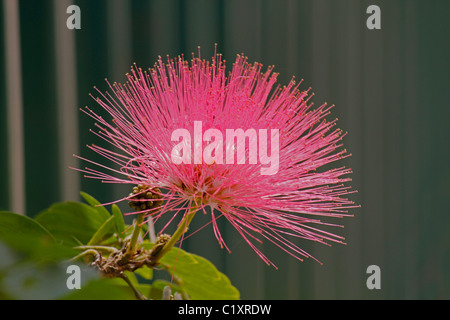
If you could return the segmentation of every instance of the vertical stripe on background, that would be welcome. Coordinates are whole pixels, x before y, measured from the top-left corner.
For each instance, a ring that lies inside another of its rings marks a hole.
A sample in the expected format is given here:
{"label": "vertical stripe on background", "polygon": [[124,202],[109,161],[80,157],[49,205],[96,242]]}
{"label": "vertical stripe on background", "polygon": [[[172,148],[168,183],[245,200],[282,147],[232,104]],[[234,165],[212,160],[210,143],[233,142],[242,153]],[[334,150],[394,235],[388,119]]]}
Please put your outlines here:
{"label": "vertical stripe on background", "polygon": [[111,82],[125,82],[125,75],[130,69],[133,62],[132,60],[131,13],[131,3],[127,0],[109,0],[107,4],[108,42],[108,74],[111,78]]}
{"label": "vertical stripe on background", "polygon": [[[332,13],[329,1],[323,0],[315,0],[312,6],[312,23],[311,27],[312,33],[312,63],[313,67],[312,74],[312,90],[316,95],[314,98],[314,104],[318,106],[326,102],[330,105],[335,102],[330,100],[331,96],[331,64],[330,53],[332,49],[330,45],[332,28],[330,19]],[[335,254],[335,244],[332,248],[315,243],[312,254],[328,267],[324,268],[320,265],[314,265],[313,269],[314,287],[314,291],[313,295],[315,299],[331,299],[335,298],[335,285],[336,275],[334,274]],[[334,112],[332,117],[336,117]],[[339,229],[334,232],[339,232]]]}
{"label": "vertical stripe on background", "polygon": [[25,214],[25,181],[24,158],[23,115],[22,84],[21,52],[18,1],[14,0],[4,0],[4,20],[5,24],[4,28],[5,46],[6,92],[7,114],[7,131],[9,182],[9,190],[10,200],[9,209],[15,213]]}
{"label": "vertical stripe on background", "polygon": [[[312,43],[313,34],[311,31],[312,22],[314,18],[311,14],[312,11],[313,1],[301,1],[293,0],[292,3],[297,11],[290,11],[290,16],[288,28],[295,28],[289,31],[287,39],[290,52],[294,46],[294,52],[290,54],[294,56],[295,62],[294,66],[298,71],[288,69],[286,73],[286,83],[291,75],[295,75],[297,80],[305,79],[301,86],[301,90],[305,90],[312,86],[313,76],[313,66],[311,62],[313,58]],[[287,278],[289,285],[287,288],[288,299],[311,299],[314,287],[314,281],[313,272],[317,262],[311,259],[305,259],[304,262],[292,261],[290,258],[288,268],[289,275]],[[314,244],[312,241],[308,241],[304,239],[296,239],[297,243],[302,249],[311,254],[314,254],[313,250]],[[288,67],[290,64],[288,54]]]}
{"label": "vertical stripe on background", "polygon": [[[345,108],[341,114],[346,115],[342,120],[345,124],[344,130],[349,132],[344,141],[352,155],[350,159],[350,166],[353,170],[351,186],[355,190],[360,190],[362,177],[362,161],[363,157],[361,152],[363,144],[361,119],[362,113],[362,79],[363,71],[361,70],[362,56],[362,33],[364,25],[363,15],[360,13],[365,11],[360,3],[352,0],[347,0],[346,5],[343,9],[346,13],[345,33],[347,37],[346,47],[341,50],[345,50],[346,68],[346,73],[339,75],[346,78],[345,93],[345,105],[341,106],[341,110]],[[337,289],[342,293],[338,296],[348,299],[357,299],[360,295],[365,279],[363,278],[364,272],[361,262],[361,257],[362,247],[361,243],[362,233],[362,226],[361,221],[364,215],[363,208],[353,211],[354,217],[345,227],[347,240],[348,244],[345,253],[340,262],[343,270],[342,276],[348,282],[342,285]],[[359,193],[352,198],[357,204],[361,204],[361,194]]]}
{"label": "vertical stripe on background", "polygon": [[[405,64],[398,61],[404,61],[404,34],[402,29],[404,5],[398,2],[393,2],[389,7],[389,17],[397,19],[398,23],[386,26],[390,31],[383,35],[383,45],[386,52],[383,59],[383,67],[391,73],[389,78],[384,78],[383,88],[384,92],[383,115],[390,114],[390,116],[383,119],[383,148],[384,152],[383,161],[383,173],[389,183],[383,183],[384,215],[384,230],[383,239],[395,239],[399,233],[399,226],[404,225],[402,195],[404,190],[403,175],[404,160],[403,149],[405,138],[403,134],[405,122],[403,106]],[[389,246],[383,245],[383,255],[387,261],[393,261],[397,259],[400,263],[393,264],[389,263],[382,267],[382,281],[390,285],[383,288],[384,298],[402,295],[401,289],[404,285],[403,265],[405,250],[402,237],[392,242]],[[388,17],[387,8],[384,6],[385,16]],[[374,217],[381,213],[373,213]]]}
{"label": "vertical stripe on background", "polygon": [[[298,60],[300,56],[297,44],[299,24],[298,22],[299,18],[299,8],[296,0],[288,0],[286,16],[287,16],[287,51],[286,66],[289,71],[289,75],[294,74],[298,73]],[[299,268],[299,264],[300,262],[295,259],[288,259],[286,269],[288,274],[286,283],[286,297],[282,297],[285,299],[300,299],[299,290],[300,281]],[[299,245],[298,241],[293,240],[295,244]],[[297,80],[300,80],[298,76],[297,74]]]}
{"label": "vertical stripe on background", "polygon": [[[72,155],[78,153],[78,115],[79,107],[77,101],[77,78],[75,44],[75,34],[76,30],[69,30],[66,25],[66,21],[69,16],[66,11],[69,6],[73,4],[73,0],[54,0],[54,25],[55,47],[56,79],[56,97],[58,117],[58,132],[59,138],[58,143],[61,195],[63,200],[75,200],[79,199],[80,186],[79,175],[76,171],[68,169],[69,166],[78,167],[78,160]],[[80,25],[83,27],[83,20]]]}
{"label": "vertical stripe on background", "polygon": [[[112,83],[116,82],[120,83],[124,83],[126,79],[125,76],[128,73],[133,62],[132,60],[131,13],[131,2],[128,0],[108,0],[106,4],[107,8],[107,30],[108,40],[107,44],[108,48],[108,79]],[[130,185],[116,184],[113,187],[113,198],[118,199],[122,198],[130,192]]]}
{"label": "vertical stripe on background", "polygon": [[158,56],[165,57],[167,53],[172,56],[176,56],[180,54],[181,40],[182,35],[177,31],[180,29],[179,24],[181,23],[178,18],[178,12],[180,9],[176,0],[166,0],[164,1],[154,1],[150,2],[150,16],[148,20],[148,25],[150,29],[151,55],[148,57],[152,59],[148,64],[148,66],[152,66]]}
{"label": "vertical stripe on background", "polygon": [[191,0],[186,2],[186,9],[184,13],[185,26],[182,26],[184,30],[186,48],[184,50],[187,57],[191,57],[191,52],[194,52],[197,56],[197,46],[201,46],[201,58],[209,60],[214,52],[214,43],[218,43],[218,51],[221,52],[223,48],[223,44],[218,42],[219,40],[219,13],[217,9],[218,3],[217,1],[203,0]]}
{"label": "vertical stripe on background", "polygon": [[405,237],[403,247],[405,251],[404,255],[405,259],[403,266],[406,280],[404,290],[404,299],[419,299],[419,257],[416,251],[419,246],[419,214],[420,206],[411,199],[420,199],[419,194],[420,178],[418,174],[419,170],[420,149],[416,146],[420,140],[419,129],[419,116],[418,73],[418,45],[417,41],[418,35],[417,2],[408,1],[404,8],[406,17],[403,25],[405,38],[404,57],[405,70],[404,79],[404,103],[403,116],[407,115],[404,128],[404,133],[405,141],[404,146],[405,164],[403,168],[403,187],[404,185],[403,200],[404,206],[403,217],[405,222]]}
{"label": "vertical stripe on background", "polygon": [[[363,25],[363,43],[362,68],[364,72],[362,82],[363,101],[362,106],[362,116],[361,120],[363,125],[362,135],[364,143],[361,149],[363,156],[362,196],[362,227],[364,231],[361,241],[364,247],[363,261],[363,267],[366,268],[371,265],[378,265],[383,272],[385,266],[383,262],[384,250],[385,223],[384,217],[386,206],[384,190],[388,180],[384,180],[386,172],[385,161],[389,157],[385,153],[385,147],[383,143],[387,124],[385,120],[388,115],[384,113],[384,92],[383,88],[385,79],[383,53],[383,36],[389,32],[382,20],[382,30],[370,30]],[[370,298],[381,297],[386,294],[386,290],[365,290],[366,297]],[[368,6],[373,3],[366,0],[363,4],[363,15],[366,19],[370,16],[365,13]]]}

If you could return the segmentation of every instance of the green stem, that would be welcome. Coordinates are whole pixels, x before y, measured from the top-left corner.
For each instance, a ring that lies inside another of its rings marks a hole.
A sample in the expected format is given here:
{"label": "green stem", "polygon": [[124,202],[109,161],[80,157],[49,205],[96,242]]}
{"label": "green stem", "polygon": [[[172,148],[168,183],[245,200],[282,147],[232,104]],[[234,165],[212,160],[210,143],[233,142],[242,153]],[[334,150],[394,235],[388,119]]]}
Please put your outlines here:
{"label": "green stem", "polygon": [[129,257],[133,255],[135,251],[136,244],[140,234],[140,232],[142,228],[142,224],[144,220],[145,216],[145,212],[141,212],[143,213],[139,213],[134,225],[133,230],[133,231],[126,255],[127,256]]}
{"label": "green stem", "polygon": [[127,283],[132,290],[135,295],[135,297],[139,300],[148,300],[133,284],[126,275],[127,274],[122,274],[120,277]]}
{"label": "green stem", "polygon": [[91,255],[95,257],[98,253],[99,252],[93,249],[88,249],[74,257],[69,260],[70,261],[75,261],[82,257],[87,255]]}
{"label": "green stem", "polygon": [[182,221],[180,223],[177,229],[171,237],[170,239],[164,246],[156,255],[152,257],[152,263],[155,263],[161,259],[175,244],[180,238],[182,235],[188,231],[188,227],[199,208],[199,207],[195,202],[195,206],[191,207],[189,211],[184,217]]}
{"label": "green stem", "polygon": [[107,246],[93,246],[87,245],[85,246],[79,246],[74,248],[74,249],[87,250],[104,251],[111,253],[113,253],[117,251],[117,249],[113,247]]}

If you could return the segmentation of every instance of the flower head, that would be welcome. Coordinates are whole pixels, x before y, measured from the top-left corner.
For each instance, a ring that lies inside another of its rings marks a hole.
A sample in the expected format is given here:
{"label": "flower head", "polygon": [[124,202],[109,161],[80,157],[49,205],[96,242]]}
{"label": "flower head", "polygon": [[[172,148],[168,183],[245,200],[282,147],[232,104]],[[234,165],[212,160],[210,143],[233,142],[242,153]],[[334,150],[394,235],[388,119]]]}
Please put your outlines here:
{"label": "flower head", "polygon": [[[342,237],[322,230],[317,226],[327,224],[319,218],[349,216],[347,210],[355,205],[345,197],[352,191],[344,184],[351,179],[344,177],[352,171],[343,167],[322,169],[327,165],[349,155],[342,148],[343,131],[335,128],[336,121],[325,120],[332,106],[322,105],[314,109],[309,90],[301,91],[293,78],[287,86],[276,86],[277,75],[270,66],[264,72],[260,63],[250,64],[245,56],[239,54],[228,74],[221,54],[215,54],[210,62],[194,56],[189,63],[182,56],[165,62],[160,58],[153,68],[146,71],[134,66],[126,84],[108,83],[112,93],[100,93],[97,102],[112,118],[107,120],[88,108],[84,111],[96,120],[100,131],[96,134],[114,146],[112,150],[93,145],[88,147],[112,162],[121,169],[95,163],[104,171],[86,168],[87,176],[108,182],[136,185],[152,188],[152,193],[159,192],[156,206],[141,206],[147,214],[157,221],[162,215],[171,215],[170,222],[183,217],[192,208],[209,213],[216,238],[220,245],[228,249],[217,225],[216,219],[224,217],[266,263],[273,264],[256,246],[264,239],[272,242],[296,258],[311,256],[291,241],[295,237],[324,243],[344,241]],[[135,193],[120,200],[137,201]]]}

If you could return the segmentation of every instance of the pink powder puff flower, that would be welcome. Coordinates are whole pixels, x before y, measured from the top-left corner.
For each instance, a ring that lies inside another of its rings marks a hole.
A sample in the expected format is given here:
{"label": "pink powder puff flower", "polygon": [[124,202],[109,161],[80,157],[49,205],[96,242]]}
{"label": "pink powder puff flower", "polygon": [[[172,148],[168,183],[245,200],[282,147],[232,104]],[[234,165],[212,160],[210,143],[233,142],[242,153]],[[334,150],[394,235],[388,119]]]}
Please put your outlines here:
{"label": "pink powder puff flower", "polygon": [[[182,56],[175,59],[168,58],[165,64],[160,57],[153,68],[145,71],[134,66],[126,84],[107,83],[114,94],[98,92],[97,102],[112,118],[107,120],[86,107],[84,111],[97,121],[96,125],[100,130],[96,134],[114,146],[116,150],[109,150],[93,144],[87,147],[116,164],[110,167],[81,158],[111,172],[111,174],[89,168],[83,169],[87,177],[100,179],[105,182],[157,187],[164,202],[154,208],[142,210],[155,221],[163,215],[170,215],[170,220],[164,229],[177,217],[182,218],[193,208],[206,213],[205,207],[210,207],[211,223],[218,243],[229,251],[215,221],[223,215],[265,263],[275,265],[255,246],[265,238],[299,260],[310,255],[291,241],[296,237],[327,244],[331,242],[343,243],[344,238],[320,229],[320,225],[331,225],[320,220],[320,217],[337,217],[351,216],[347,210],[357,206],[345,197],[352,192],[344,183],[351,180],[345,176],[352,172],[344,167],[330,168],[329,164],[348,156],[342,148],[343,131],[335,128],[336,120],[330,122],[325,119],[332,107],[325,104],[313,109],[309,90],[301,91],[293,78],[287,86],[275,86],[277,77],[272,65],[264,72],[260,63],[249,64],[245,56],[238,55],[229,74],[220,54],[215,54],[211,61],[203,60],[194,56],[189,64]],[[277,132],[277,140],[270,141],[269,136],[258,135],[269,140],[265,146],[279,147],[271,150],[278,162],[270,174],[262,174],[267,162],[261,149],[262,140],[255,139],[255,134]],[[240,129],[248,135],[241,154],[235,140],[226,140],[227,129],[236,132]],[[174,132],[190,133],[192,137],[181,142],[180,136],[174,139]],[[203,139],[195,136],[195,127],[201,124]],[[204,134],[209,131],[215,139],[205,139]],[[202,159],[207,153],[212,160]],[[132,199],[128,196],[115,202]],[[260,157],[255,156],[255,149]]]}

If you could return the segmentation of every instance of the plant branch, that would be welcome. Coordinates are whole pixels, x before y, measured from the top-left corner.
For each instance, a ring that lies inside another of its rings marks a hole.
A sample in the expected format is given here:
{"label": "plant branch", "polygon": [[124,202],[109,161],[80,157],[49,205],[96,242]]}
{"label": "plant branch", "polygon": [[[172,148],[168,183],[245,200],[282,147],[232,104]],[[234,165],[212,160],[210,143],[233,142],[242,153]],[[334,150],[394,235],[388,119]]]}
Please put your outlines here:
{"label": "plant branch", "polygon": [[116,248],[108,246],[96,246],[82,245],[84,246],[80,246],[73,248],[75,249],[88,250],[105,251],[112,253],[118,251]]}
{"label": "plant branch", "polygon": [[138,300],[148,300],[142,293],[137,290],[137,289],[129,279],[126,274],[121,274],[120,276],[129,286],[132,290]]}
{"label": "plant branch", "polygon": [[137,218],[135,221],[133,228],[133,232],[131,236],[131,239],[125,256],[127,257],[131,257],[134,253],[135,252],[136,244],[140,234],[142,228],[142,224],[144,220],[145,216],[145,212],[140,212],[142,213],[139,213]]}
{"label": "plant branch", "polygon": [[89,255],[95,256],[99,253],[96,250],[92,249],[88,249],[74,257],[69,260],[70,261],[75,261],[82,257],[91,254]]}
{"label": "plant branch", "polygon": [[189,209],[188,213],[184,216],[177,229],[161,250],[159,250],[156,254],[151,257],[151,261],[154,265],[173,247],[183,234],[188,231],[188,227],[199,208],[199,207],[195,202],[195,205]]}

